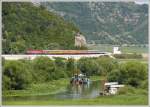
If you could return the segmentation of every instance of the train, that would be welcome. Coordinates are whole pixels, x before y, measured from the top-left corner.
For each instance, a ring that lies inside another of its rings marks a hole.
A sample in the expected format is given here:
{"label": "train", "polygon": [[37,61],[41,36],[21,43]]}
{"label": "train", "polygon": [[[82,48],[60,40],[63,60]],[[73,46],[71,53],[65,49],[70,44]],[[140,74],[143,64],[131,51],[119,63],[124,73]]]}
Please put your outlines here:
{"label": "train", "polygon": [[79,53],[79,55],[83,54],[87,54],[85,55],[90,54],[106,54],[106,52],[101,52],[97,50],[27,50],[26,54],[42,54],[55,55],[66,55],[64,54],[71,55],[78,55]]}

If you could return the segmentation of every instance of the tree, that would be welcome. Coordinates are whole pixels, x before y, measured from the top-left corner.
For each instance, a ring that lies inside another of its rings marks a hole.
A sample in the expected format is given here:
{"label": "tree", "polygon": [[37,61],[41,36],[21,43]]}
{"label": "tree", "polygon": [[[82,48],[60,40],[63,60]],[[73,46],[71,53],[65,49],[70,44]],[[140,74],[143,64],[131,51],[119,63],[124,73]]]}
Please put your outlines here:
{"label": "tree", "polygon": [[65,68],[66,66],[66,59],[64,58],[58,57],[53,58],[55,59],[55,64],[58,68],[59,67]]}
{"label": "tree", "polygon": [[32,72],[35,81],[44,82],[50,80],[54,79],[53,78],[53,74],[55,71],[55,67],[54,60],[53,62],[50,58],[46,57],[37,57],[37,58],[33,60],[33,70],[34,68],[33,74]]}
{"label": "tree", "polygon": [[100,57],[96,59],[96,63],[97,62],[100,67],[101,65],[101,74],[106,75],[114,69],[118,67],[118,62],[115,60],[111,58],[107,57],[103,56],[105,57]]}
{"label": "tree", "polygon": [[51,49],[49,50],[56,49],[75,49],[74,42],[74,36],[73,32],[77,32],[79,31],[77,27],[72,23],[70,23],[66,21],[62,18],[54,13],[53,13],[49,11],[43,6],[42,5],[38,6],[34,6],[33,3],[3,3],[2,13],[3,23],[3,30],[2,28],[3,36],[2,42],[3,46],[3,53],[6,54],[13,54],[24,53],[29,49],[37,49],[46,50]]}
{"label": "tree", "polygon": [[16,90],[20,89],[24,89],[28,87],[28,86],[31,82],[32,78],[31,74],[25,65],[20,61],[5,61],[5,63],[3,71],[3,83],[4,81],[3,87],[7,89],[14,89]]}
{"label": "tree", "polygon": [[132,62],[121,63],[118,68],[119,69],[113,70],[109,73],[108,74],[107,79],[108,77],[108,81],[116,81],[120,83],[127,84],[132,86],[137,87],[141,86],[142,82],[147,80],[148,78],[148,72],[147,65],[139,62],[131,61]]}
{"label": "tree", "polygon": [[78,67],[82,73],[83,73],[89,76],[96,74],[99,72],[99,65],[98,64],[94,59],[90,58],[83,58],[79,59],[79,61],[77,63]]}
{"label": "tree", "polygon": [[114,82],[119,81],[120,73],[118,69],[114,69],[116,70],[112,70],[109,74],[108,72],[107,79],[109,81]]}
{"label": "tree", "polygon": [[75,60],[73,58],[69,58],[66,63],[66,67],[68,68],[66,68],[68,76],[69,76],[73,75],[75,68]]}

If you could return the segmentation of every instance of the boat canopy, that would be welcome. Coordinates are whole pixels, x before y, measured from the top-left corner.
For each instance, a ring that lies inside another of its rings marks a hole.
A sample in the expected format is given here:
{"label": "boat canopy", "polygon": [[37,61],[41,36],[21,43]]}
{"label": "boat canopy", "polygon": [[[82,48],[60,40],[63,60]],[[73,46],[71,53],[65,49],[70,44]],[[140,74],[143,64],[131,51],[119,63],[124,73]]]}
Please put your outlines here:
{"label": "boat canopy", "polygon": [[85,76],[86,75],[80,74],[78,75],[81,77]]}
{"label": "boat canopy", "polygon": [[109,87],[113,88],[117,88],[124,87],[124,85],[112,85]]}
{"label": "boat canopy", "polygon": [[105,83],[105,86],[116,85],[119,83],[117,82],[109,82]]}

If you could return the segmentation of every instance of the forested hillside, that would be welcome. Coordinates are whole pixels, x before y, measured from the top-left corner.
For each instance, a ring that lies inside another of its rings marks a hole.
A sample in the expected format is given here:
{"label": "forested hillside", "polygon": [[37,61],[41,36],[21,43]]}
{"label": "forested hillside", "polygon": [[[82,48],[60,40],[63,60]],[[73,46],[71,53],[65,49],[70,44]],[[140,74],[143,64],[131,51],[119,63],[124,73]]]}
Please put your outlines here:
{"label": "forested hillside", "polygon": [[59,16],[51,12],[50,12],[45,8],[39,5],[37,5],[30,3],[15,3],[3,2],[2,7],[2,16],[3,24],[2,31],[3,35],[2,36],[3,54],[13,53],[24,53],[29,49],[41,49],[45,50],[50,49],[74,49],[75,35],[79,30],[73,24],[69,23]]}
{"label": "forested hillside", "polygon": [[75,23],[85,35],[88,42],[92,42],[104,44],[147,44],[148,42],[148,5],[144,4],[142,5],[136,4],[132,2],[59,2],[55,3],[51,2],[47,3],[48,2],[43,2],[45,3],[40,3],[43,5],[49,9],[49,10],[54,12],[65,18],[65,19]]}

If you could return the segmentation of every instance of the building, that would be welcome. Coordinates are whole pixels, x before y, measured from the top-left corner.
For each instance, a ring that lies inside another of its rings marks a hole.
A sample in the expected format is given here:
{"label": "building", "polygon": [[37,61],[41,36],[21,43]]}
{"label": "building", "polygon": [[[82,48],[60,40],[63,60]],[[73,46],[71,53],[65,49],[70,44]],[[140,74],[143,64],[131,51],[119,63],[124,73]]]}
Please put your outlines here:
{"label": "building", "polygon": [[119,47],[113,47],[113,54],[121,54],[121,51]]}

